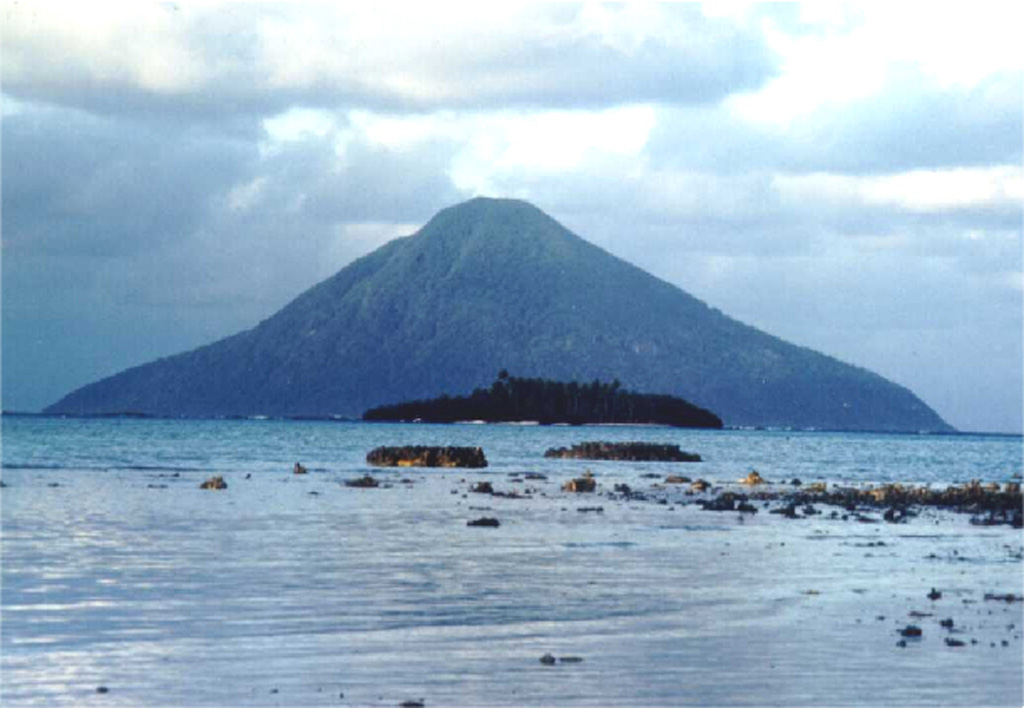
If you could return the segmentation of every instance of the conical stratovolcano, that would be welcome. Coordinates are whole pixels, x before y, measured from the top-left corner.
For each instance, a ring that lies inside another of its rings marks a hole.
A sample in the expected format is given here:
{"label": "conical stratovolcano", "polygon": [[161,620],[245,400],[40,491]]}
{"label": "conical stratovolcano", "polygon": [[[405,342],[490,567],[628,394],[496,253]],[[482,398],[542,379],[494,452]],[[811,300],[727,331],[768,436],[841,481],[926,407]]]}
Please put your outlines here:
{"label": "conical stratovolcano", "polygon": [[165,416],[358,416],[374,405],[467,392],[490,383],[501,368],[517,376],[582,381],[618,379],[629,390],[676,395],[717,413],[727,425],[887,431],[947,431],[951,428],[912,392],[869,371],[789,343],[730,318],[679,289],[579,238],[534,206],[521,201],[478,198],[439,212],[415,235],[394,240],[319,283],[254,328],[197,349],[139,366],[76,390],[46,410],[50,414],[97,414],[128,411]]}

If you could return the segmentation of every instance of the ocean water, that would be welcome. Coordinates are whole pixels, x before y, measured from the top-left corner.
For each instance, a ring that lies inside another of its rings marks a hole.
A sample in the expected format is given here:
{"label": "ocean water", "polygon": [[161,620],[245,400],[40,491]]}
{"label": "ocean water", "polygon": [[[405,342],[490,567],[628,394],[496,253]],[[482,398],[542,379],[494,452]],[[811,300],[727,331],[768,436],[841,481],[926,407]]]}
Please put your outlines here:
{"label": "ocean water", "polygon": [[[1020,438],[690,431],[653,427],[434,426],[281,421],[76,420],[6,417],[2,429],[2,645],[0,697],[4,705],[397,705],[410,699],[440,705],[1022,705],[1022,603],[985,600],[986,594],[1022,593],[1021,530],[971,525],[968,516],[929,509],[905,524],[863,523],[820,515],[798,520],[702,511],[682,489],[644,475],[685,474],[728,487],[754,468],[770,481],[815,480],[860,485],[896,481],[940,486],[972,479],[1006,482],[1022,471]],[[544,459],[543,450],[586,440],[672,442],[705,458],[693,464],[587,462]],[[375,446],[403,444],[481,445],[491,465],[484,470],[369,469],[364,455]],[[600,484],[594,496],[561,492],[561,482],[590,469]],[[650,493],[651,501],[620,501],[604,495],[620,482]],[[502,498],[469,493],[470,485],[483,480],[530,498]],[[340,482],[370,472],[382,482],[379,489],[351,489]],[[198,484],[215,473],[227,479],[227,491],[201,491]],[[898,646],[900,628],[919,625],[924,635]],[[500,519],[497,529],[467,527],[467,521],[484,516]],[[583,659],[546,666],[538,660],[546,654]],[[303,477],[290,473],[297,460],[311,471]],[[523,472],[542,472],[548,480],[524,480]]]}

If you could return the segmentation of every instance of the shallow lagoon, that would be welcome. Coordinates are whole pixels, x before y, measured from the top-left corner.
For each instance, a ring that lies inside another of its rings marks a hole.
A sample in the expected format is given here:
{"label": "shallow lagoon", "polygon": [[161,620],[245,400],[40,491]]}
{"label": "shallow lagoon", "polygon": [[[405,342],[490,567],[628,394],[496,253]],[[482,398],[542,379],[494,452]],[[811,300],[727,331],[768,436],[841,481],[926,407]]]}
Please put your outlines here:
{"label": "shallow lagoon", "polygon": [[[268,421],[66,420],[3,419],[3,701],[5,705],[394,705],[415,698],[432,705],[1022,705],[1022,604],[984,600],[985,593],[1021,593],[1021,532],[1006,526],[972,527],[967,516],[929,510],[905,524],[864,524],[819,516],[798,520],[702,511],[679,487],[656,491],[667,503],[613,501],[599,494],[619,482],[644,490],[658,481],[640,475],[672,472],[729,484],[754,468],[769,480],[948,483],[975,478],[1003,482],[1022,469],[1019,438],[891,436],[512,426],[412,426]],[[484,470],[373,470],[391,488],[349,489],[339,482],[366,472],[365,452],[381,444],[480,444],[492,465]],[[542,458],[545,448],[596,439],[671,442],[706,458],[695,464],[577,462]],[[597,496],[563,494],[560,482],[588,468],[601,483]],[[530,500],[466,494],[471,483],[487,479],[500,491],[535,489]],[[210,474],[223,474],[230,488],[216,493],[197,489]],[[897,630],[913,622],[924,635],[899,648]],[[480,515],[501,519],[498,530],[465,526]],[[539,657],[582,657],[582,663],[543,666]],[[547,482],[509,478],[527,470],[548,475]],[[290,474],[297,459],[311,469],[305,477]],[[934,602],[925,597],[934,586],[944,594]],[[964,647],[946,646],[946,637],[964,640]],[[953,633],[938,622],[953,618]]]}

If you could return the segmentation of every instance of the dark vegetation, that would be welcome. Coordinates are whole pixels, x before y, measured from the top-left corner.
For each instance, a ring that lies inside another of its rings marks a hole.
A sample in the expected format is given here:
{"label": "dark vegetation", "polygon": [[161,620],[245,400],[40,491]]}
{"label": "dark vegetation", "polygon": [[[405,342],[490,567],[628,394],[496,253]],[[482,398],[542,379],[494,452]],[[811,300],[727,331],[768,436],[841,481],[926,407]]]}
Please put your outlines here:
{"label": "dark vegetation", "polygon": [[722,428],[721,418],[676,396],[643,394],[623,390],[619,382],[605,383],[596,380],[589,384],[573,382],[566,383],[544,379],[511,377],[504,369],[489,388],[478,388],[470,395],[421,400],[374,408],[366,412],[363,417],[366,421],[414,421],[445,423],[470,420],[482,420],[493,422],[536,421],[540,423],[598,424],[605,423],[634,424],[662,424],[683,427],[706,428]]}

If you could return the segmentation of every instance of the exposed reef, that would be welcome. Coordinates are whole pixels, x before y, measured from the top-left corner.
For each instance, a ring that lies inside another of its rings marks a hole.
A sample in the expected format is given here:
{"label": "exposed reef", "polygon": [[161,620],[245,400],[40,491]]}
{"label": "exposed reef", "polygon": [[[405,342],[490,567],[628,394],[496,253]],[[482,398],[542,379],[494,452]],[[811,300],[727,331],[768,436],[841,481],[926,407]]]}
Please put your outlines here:
{"label": "exposed reef", "polygon": [[978,481],[936,489],[898,484],[888,484],[876,487],[828,487],[823,483],[812,484],[795,491],[790,487],[773,487],[763,480],[757,484],[758,490],[746,494],[727,491],[710,500],[702,500],[698,502],[705,510],[718,511],[740,510],[738,506],[753,501],[769,503],[780,502],[781,506],[773,508],[769,511],[790,518],[802,518],[821,513],[812,505],[821,504],[839,507],[847,514],[862,522],[877,521],[861,513],[872,510],[883,510],[882,520],[891,523],[901,523],[916,515],[919,507],[932,507],[972,514],[971,523],[978,525],[994,525],[1007,524],[1017,528],[1022,527],[1022,497],[1020,483],[1008,483],[1002,486],[996,483],[982,484]]}
{"label": "exposed reef", "polygon": [[403,447],[378,447],[368,453],[366,459],[369,464],[380,467],[401,467],[482,468],[487,467],[487,460],[481,447],[453,447],[405,446]]}
{"label": "exposed reef", "polygon": [[692,462],[700,462],[702,457],[698,454],[681,451],[678,445],[637,442],[614,443],[610,442],[583,442],[568,448],[550,448],[543,455],[548,458],[627,461]]}

